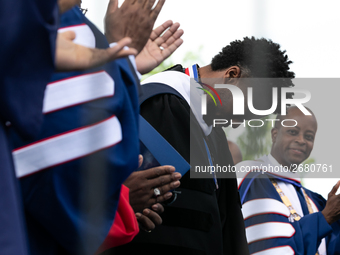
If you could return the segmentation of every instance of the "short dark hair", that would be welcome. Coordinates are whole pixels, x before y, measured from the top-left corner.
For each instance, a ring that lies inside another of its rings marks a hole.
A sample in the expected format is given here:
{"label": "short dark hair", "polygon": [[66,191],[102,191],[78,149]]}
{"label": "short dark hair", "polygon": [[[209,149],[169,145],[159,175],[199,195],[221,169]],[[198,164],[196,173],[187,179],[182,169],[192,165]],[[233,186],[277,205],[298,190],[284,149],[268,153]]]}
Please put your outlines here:
{"label": "short dark hair", "polygon": [[[291,71],[289,66],[292,62],[288,57],[285,50],[280,50],[280,45],[264,38],[258,39],[254,37],[244,37],[244,40],[235,40],[221,50],[222,51],[213,58],[211,64],[212,71],[221,71],[233,66],[238,66],[241,70],[242,77],[247,78],[280,78],[276,82],[268,85],[272,87],[293,87],[294,85],[291,79],[295,78],[295,73]],[[287,98],[292,98],[293,93],[287,93]],[[280,102],[275,112],[280,112]]]}
{"label": "short dark hair", "polygon": [[243,68],[250,71],[247,77],[266,78],[294,78],[295,76],[294,72],[289,71],[289,65],[293,62],[288,59],[285,51],[280,50],[280,45],[264,38],[259,39],[246,37],[242,40],[236,40],[232,42],[227,46],[222,49],[222,51],[213,58],[211,64],[212,71],[220,71],[232,66],[238,66],[242,69]]}

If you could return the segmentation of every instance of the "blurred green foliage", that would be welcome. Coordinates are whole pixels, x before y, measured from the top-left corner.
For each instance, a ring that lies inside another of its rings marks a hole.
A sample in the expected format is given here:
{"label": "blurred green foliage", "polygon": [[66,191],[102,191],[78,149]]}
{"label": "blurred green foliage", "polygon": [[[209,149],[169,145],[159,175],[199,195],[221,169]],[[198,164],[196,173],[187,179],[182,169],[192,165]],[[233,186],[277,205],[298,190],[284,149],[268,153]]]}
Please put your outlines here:
{"label": "blurred green foliage", "polygon": [[[272,123],[269,121],[264,121],[264,125],[261,127],[251,127],[247,125],[244,132],[237,138],[237,143],[241,151],[243,156],[243,160],[253,160],[270,153],[271,147],[271,135]],[[253,123],[253,125],[259,125],[259,123]],[[276,116],[270,116],[269,119],[273,117],[274,118]]]}

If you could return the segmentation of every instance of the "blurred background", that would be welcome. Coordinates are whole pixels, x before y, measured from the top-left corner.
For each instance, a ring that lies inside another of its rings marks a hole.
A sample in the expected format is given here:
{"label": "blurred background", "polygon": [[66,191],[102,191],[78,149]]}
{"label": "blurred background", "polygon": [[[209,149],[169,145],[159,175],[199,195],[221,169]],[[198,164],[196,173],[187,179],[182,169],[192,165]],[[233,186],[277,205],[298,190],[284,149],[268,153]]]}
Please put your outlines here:
{"label": "blurred background", "polygon": [[[167,0],[154,26],[158,26],[169,19],[180,23],[184,33],[183,37],[184,43],[176,52],[157,69],[153,73],[159,72],[174,64],[180,63],[185,66],[191,65],[196,63],[202,66],[209,64],[213,56],[217,54],[221,49],[232,41],[248,36],[263,37],[280,44],[282,49],[286,50],[290,60],[292,60],[291,70],[295,72],[297,78],[296,87],[309,90],[313,97],[307,105],[312,109],[318,120],[318,131],[311,156],[307,163],[314,163],[332,165],[332,174],[327,173],[321,174],[316,178],[309,178],[307,173],[302,176],[304,185],[308,188],[321,194],[326,198],[331,188],[340,178],[340,165],[337,159],[338,145],[340,141],[338,134],[339,120],[337,120],[340,82],[340,68],[339,64],[340,52],[338,44],[340,40],[339,28],[340,24],[340,18],[338,14],[340,7],[340,1],[334,0],[317,1],[313,0],[240,0],[236,1],[218,0]],[[231,130],[227,129],[228,138],[240,146],[244,159],[256,158],[269,152],[271,143],[269,132],[271,128],[267,126],[260,130],[242,128]],[[82,8],[88,8],[86,17],[96,24],[99,29],[104,31],[103,21],[105,14],[108,0],[82,0]],[[250,148],[248,144],[256,142],[256,146]],[[119,5],[124,2],[120,0]]]}

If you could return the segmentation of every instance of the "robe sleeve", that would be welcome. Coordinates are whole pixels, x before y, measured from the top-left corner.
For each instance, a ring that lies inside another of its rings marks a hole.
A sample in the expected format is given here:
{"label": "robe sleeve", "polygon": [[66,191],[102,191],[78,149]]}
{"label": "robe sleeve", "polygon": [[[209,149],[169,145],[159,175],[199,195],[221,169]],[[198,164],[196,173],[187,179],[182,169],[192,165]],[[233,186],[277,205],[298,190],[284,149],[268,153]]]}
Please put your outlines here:
{"label": "robe sleeve", "polygon": [[[327,254],[335,255],[339,255],[340,253],[340,219],[332,224],[331,223],[332,232],[327,235],[326,240],[326,246]],[[326,204],[327,201],[319,194],[304,188],[307,194],[313,201],[315,205],[318,209],[320,212],[325,208]]]}
{"label": "robe sleeve", "polygon": [[[52,86],[63,86],[59,92],[47,90],[46,105],[54,102],[64,102],[60,105],[53,103],[54,107],[44,114],[43,125],[36,139],[28,141],[22,139],[16,132],[12,132],[11,137],[15,148],[13,156],[20,182],[30,245],[30,249],[33,254],[38,251],[44,254],[53,254],[59,249],[64,250],[58,254],[94,254],[105,239],[113,223],[119,199],[121,185],[132,172],[138,168],[138,156],[139,150],[138,127],[139,106],[135,79],[126,59],[119,59],[86,71],[55,73],[51,79]],[[108,48],[108,43],[104,35],[75,7],[62,15],[60,27],[81,28],[79,40],[84,44],[93,43],[95,48]],[[29,152],[29,156],[21,156]]]}
{"label": "robe sleeve", "polygon": [[42,111],[44,94],[47,83],[49,82],[54,70],[54,59],[56,43],[58,20],[58,8],[56,0],[40,1],[14,0],[12,1],[1,1],[0,6],[0,32],[2,36],[0,51],[0,120],[4,123],[10,121],[11,125],[20,135],[26,139],[34,137],[38,135],[42,122],[43,116]]}
{"label": "robe sleeve", "polygon": [[[279,195],[268,178],[255,178],[243,182],[240,188],[241,197],[244,197],[243,206],[242,210],[245,221],[246,232],[250,253],[258,255],[275,254],[290,254],[303,255],[315,254],[320,244],[322,238],[326,237],[333,230],[327,222],[321,212],[315,213],[302,217],[300,221],[290,222],[288,218],[290,213],[287,207],[283,204]],[[243,185],[247,185],[250,189],[244,189]]]}

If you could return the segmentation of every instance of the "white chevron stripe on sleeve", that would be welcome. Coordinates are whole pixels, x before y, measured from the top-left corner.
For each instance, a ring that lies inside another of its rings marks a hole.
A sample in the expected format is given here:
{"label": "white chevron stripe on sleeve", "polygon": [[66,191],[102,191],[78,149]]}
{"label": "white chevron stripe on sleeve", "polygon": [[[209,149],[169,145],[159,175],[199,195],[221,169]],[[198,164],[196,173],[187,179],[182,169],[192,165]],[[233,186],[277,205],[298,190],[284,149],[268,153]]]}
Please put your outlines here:
{"label": "white chevron stripe on sleeve", "polygon": [[116,116],[112,116],[104,121],[88,126],[74,130],[46,139],[37,142],[21,148],[14,150],[12,154],[14,160],[16,175],[18,178],[26,176],[47,168],[80,158],[100,150],[113,146],[122,140],[122,131],[120,123]]}
{"label": "white chevron stripe on sleeve", "polygon": [[43,113],[47,114],[47,113],[80,104],[97,99],[114,95],[114,81],[110,75],[104,71],[94,73],[86,74],[58,81],[48,84],[45,90],[45,94],[43,104]]}
{"label": "white chevron stripe on sleeve", "polygon": [[65,27],[58,29],[58,33],[62,33],[68,31],[73,31],[76,35],[75,39],[73,41],[74,43],[87,47],[91,48],[95,48],[95,46],[96,42],[95,37],[91,29],[86,23],[78,25]]}
{"label": "white chevron stripe on sleeve", "polygon": [[282,215],[286,217],[289,217],[290,213],[287,207],[281,202],[277,200],[268,198],[263,198],[265,199],[255,199],[247,202],[242,205],[242,211],[244,219],[247,219],[254,216],[264,214],[278,214]]}
{"label": "white chevron stripe on sleeve", "polygon": [[250,226],[246,228],[246,234],[248,243],[251,243],[262,240],[276,238],[288,238],[292,237],[295,233],[295,229],[294,228],[290,223],[276,222],[266,222],[268,223],[263,223]]}

